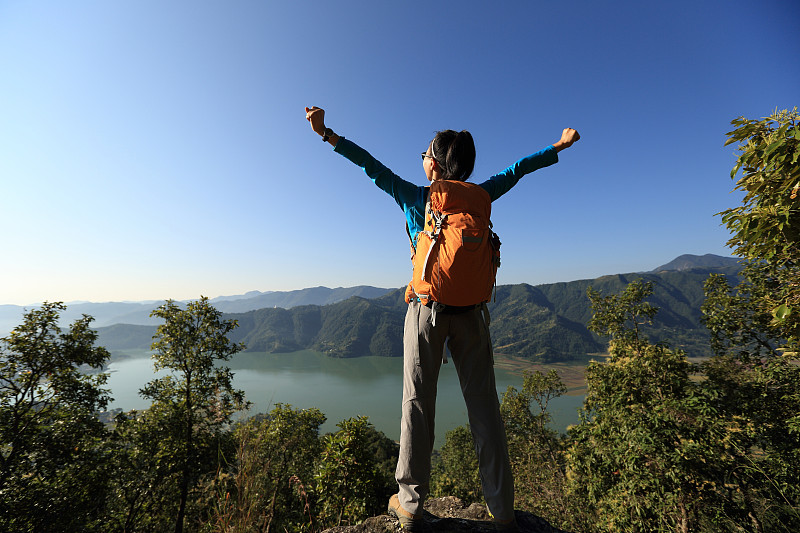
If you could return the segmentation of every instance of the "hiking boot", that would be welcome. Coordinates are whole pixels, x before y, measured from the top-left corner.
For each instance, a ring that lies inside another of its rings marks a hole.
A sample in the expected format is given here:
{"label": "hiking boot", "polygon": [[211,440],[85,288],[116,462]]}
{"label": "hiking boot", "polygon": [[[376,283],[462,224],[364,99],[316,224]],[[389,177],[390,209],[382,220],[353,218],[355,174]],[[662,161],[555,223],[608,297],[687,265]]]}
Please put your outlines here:
{"label": "hiking boot", "polygon": [[518,526],[515,520],[511,520],[503,521],[505,520],[494,519],[492,522],[494,526],[495,531],[510,532],[519,532]]}
{"label": "hiking boot", "polygon": [[399,522],[402,529],[412,532],[422,531],[423,521],[422,516],[412,514],[405,510],[400,504],[399,499],[397,494],[391,496],[388,505],[388,513],[398,519]]}
{"label": "hiking boot", "polygon": [[510,532],[518,532],[519,530],[518,525],[515,518],[504,520],[495,517],[489,512],[495,531]]}

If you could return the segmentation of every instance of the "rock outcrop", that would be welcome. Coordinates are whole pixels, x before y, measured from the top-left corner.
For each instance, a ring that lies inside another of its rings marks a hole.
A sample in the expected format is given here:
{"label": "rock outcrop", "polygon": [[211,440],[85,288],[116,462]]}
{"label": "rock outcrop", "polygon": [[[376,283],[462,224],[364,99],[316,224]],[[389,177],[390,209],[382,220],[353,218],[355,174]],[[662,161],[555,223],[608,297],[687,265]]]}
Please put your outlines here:
{"label": "rock outcrop", "polygon": [[[485,505],[474,503],[468,506],[459,499],[454,497],[445,497],[430,500],[425,503],[425,531],[439,533],[464,533],[468,532],[487,533],[495,531],[489,514]],[[352,526],[341,526],[326,530],[322,533],[396,533],[402,531],[397,520],[387,514],[369,518],[360,524]],[[547,521],[528,512],[515,511],[520,533],[567,533],[550,525]]]}

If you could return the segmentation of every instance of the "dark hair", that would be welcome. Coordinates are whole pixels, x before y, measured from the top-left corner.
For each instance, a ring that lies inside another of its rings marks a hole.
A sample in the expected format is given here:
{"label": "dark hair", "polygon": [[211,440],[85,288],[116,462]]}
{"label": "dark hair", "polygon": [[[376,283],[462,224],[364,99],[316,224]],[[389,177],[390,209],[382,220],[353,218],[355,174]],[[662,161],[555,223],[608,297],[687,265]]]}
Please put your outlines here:
{"label": "dark hair", "polygon": [[442,167],[442,174],[445,179],[461,181],[466,181],[473,172],[476,155],[475,145],[471,134],[465,130],[458,132],[451,130],[437,131],[431,145],[431,154]]}

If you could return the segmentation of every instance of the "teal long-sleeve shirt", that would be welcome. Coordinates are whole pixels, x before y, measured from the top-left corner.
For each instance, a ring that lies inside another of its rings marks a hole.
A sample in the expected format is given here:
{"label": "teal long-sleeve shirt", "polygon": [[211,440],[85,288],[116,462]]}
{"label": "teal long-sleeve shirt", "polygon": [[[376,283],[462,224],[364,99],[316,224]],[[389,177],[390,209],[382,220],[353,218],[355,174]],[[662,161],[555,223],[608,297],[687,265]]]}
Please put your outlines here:
{"label": "teal long-sleeve shirt", "polygon": [[[424,212],[426,200],[426,186],[419,186],[402,179],[358,145],[340,136],[334,151],[345,157],[363,169],[376,185],[391,196],[404,212],[412,241],[415,241],[416,235],[424,226]],[[558,153],[552,145],[536,153],[521,159],[498,174],[479,184],[483,188],[488,192],[493,202],[507,192],[525,175],[558,162]]]}

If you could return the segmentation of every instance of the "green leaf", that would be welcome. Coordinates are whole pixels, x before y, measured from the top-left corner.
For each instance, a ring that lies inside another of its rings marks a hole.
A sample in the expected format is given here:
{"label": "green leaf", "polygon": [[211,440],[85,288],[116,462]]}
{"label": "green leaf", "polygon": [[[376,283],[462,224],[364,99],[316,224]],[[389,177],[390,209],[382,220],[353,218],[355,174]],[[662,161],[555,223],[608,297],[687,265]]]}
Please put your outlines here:
{"label": "green leaf", "polygon": [[786,319],[787,317],[791,315],[791,307],[787,306],[786,304],[782,304],[773,311],[773,315],[777,320],[782,321]]}
{"label": "green leaf", "polygon": [[783,140],[779,140],[769,145],[764,153],[765,158],[778,148],[783,144]]}

